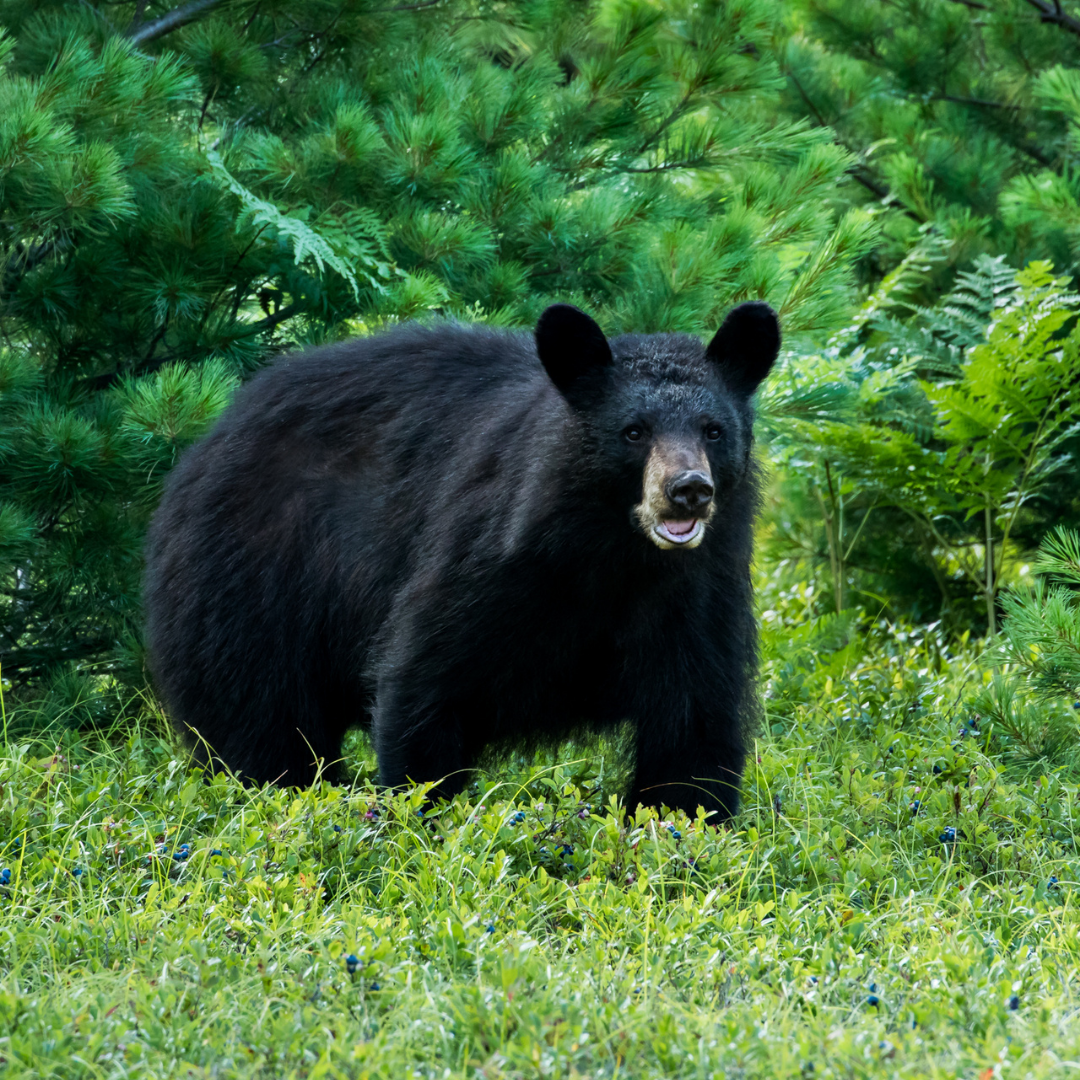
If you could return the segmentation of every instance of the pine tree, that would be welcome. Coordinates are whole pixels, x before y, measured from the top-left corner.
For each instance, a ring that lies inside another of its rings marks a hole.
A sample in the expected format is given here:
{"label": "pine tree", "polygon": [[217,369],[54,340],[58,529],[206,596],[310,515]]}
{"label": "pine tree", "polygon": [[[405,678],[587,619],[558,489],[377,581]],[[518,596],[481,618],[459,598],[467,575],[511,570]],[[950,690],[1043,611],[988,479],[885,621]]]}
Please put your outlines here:
{"label": "pine tree", "polygon": [[1011,590],[1002,598],[1005,617],[996,658],[1003,666],[979,695],[977,705],[1008,755],[1021,761],[1044,764],[1046,759],[1057,759],[1057,764],[1077,765],[1078,711],[1080,707],[1080,534],[1060,528],[1045,538],[1034,568],[1041,575],[1032,589]]}
{"label": "pine tree", "polygon": [[112,677],[138,681],[140,541],[164,477],[183,447],[207,428],[237,383],[275,353],[418,316],[459,318],[528,327],[552,299],[577,301],[610,329],[712,331],[730,303],[763,296],[780,308],[789,340],[828,332],[846,309],[850,266],[868,249],[873,229],[862,211],[835,212],[852,159],[821,126],[777,118],[784,80],[773,44],[780,39],[774,4],[705,2],[420,0],[416,3],[220,0],[57,3],[0,1],[0,459],[0,665],[18,685],[52,680],[57,713],[93,714],[84,693]]}
{"label": "pine tree", "polygon": [[781,63],[789,80],[785,102],[791,114],[835,130],[839,142],[857,158],[853,173],[858,187],[845,190],[854,205],[878,209],[884,238],[862,269],[874,281],[897,264],[929,228],[949,241],[946,259],[932,283],[947,289],[954,268],[968,266],[977,254],[1003,255],[1014,268],[1036,259],[1050,259],[1061,271],[1075,272],[1080,254],[1074,160],[1077,146],[1074,128],[1080,108],[1080,4],[1047,0],[1010,0],[1001,4],[973,0],[897,0],[888,4],[822,0],[796,0],[788,9]]}

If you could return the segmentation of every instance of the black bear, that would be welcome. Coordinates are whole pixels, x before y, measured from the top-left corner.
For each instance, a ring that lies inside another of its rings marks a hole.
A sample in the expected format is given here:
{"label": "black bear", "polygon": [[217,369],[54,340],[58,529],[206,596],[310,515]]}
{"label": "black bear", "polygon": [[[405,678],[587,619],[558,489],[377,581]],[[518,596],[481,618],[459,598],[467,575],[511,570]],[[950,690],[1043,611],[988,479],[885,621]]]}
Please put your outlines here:
{"label": "black bear", "polygon": [[223,763],[251,782],[311,783],[321,762],[335,763],[347,728],[370,727],[383,785],[442,780],[437,795],[460,791],[484,748],[556,741],[576,731],[635,725],[635,776],[628,802],[733,814],[753,716],[756,639],[750,579],[752,524],[758,500],[752,445],[752,394],[777,357],[781,331],[771,307],[754,301],[733,309],[707,348],[688,334],[627,335],[608,340],[590,316],[564,303],[545,309],[532,336],[478,328],[414,325],[281,359],[244,387],[207,437],[187,452],[172,475],[150,531],[145,599],[150,667],[174,723],[195,734],[204,763]]}

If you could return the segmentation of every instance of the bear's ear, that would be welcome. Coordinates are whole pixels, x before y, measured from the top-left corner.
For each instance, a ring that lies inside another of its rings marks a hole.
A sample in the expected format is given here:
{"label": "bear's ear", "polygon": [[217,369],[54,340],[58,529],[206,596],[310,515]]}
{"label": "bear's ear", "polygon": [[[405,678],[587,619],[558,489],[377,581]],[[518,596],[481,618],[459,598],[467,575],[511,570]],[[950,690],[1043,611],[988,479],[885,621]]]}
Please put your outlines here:
{"label": "bear's ear", "polygon": [[768,304],[757,300],[739,305],[730,312],[707,348],[705,355],[719,367],[729,388],[736,393],[751,395],[769,372],[778,355],[781,342],[780,326],[776,314]]}
{"label": "bear's ear", "polygon": [[593,370],[611,365],[613,361],[611,350],[603,332],[596,322],[581,310],[569,304],[555,304],[547,308],[541,315],[536,326],[535,337],[539,358],[552,381],[563,394],[567,394],[580,377]]}

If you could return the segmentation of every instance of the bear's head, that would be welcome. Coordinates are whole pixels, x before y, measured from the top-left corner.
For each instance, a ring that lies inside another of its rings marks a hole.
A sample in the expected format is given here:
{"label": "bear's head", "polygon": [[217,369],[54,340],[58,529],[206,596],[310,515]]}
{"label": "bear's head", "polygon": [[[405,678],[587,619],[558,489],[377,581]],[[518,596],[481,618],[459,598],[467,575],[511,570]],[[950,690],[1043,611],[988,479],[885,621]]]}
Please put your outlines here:
{"label": "bear's head", "polygon": [[576,415],[585,434],[589,460],[587,469],[598,498],[626,509],[633,527],[663,550],[695,548],[703,541],[711,519],[724,513],[725,500],[750,469],[753,417],[750,398],[777,358],[781,333],[775,312],[764,302],[749,302],[733,309],[707,347],[688,334],[625,335],[609,341],[594,320],[575,307],[559,303],[544,310],[536,327],[536,345],[543,366]]}

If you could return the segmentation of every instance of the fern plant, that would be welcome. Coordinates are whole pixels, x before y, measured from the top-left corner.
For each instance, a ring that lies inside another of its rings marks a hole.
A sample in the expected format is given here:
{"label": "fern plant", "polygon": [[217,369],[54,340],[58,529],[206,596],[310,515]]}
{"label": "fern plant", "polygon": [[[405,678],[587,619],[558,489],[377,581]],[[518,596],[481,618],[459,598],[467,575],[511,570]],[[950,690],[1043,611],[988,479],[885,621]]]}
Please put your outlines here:
{"label": "fern plant", "polygon": [[946,609],[957,596],[979,597],[990,636],[996,633],[998,596],[1022,550],[1017,544],[1018,530],[1036,511],[1048,484],[1070,463],[1069,443],[1080,431],[1080,339],[1072,328],[1080,301],[1044,262],[1018,272],[986,257],[959,278],[954,289],[932,310],[889,297],[872,299],[877,313],[864,321],[862,333],[849,332],[834,353],[801,358],[792,377],[817,381],[832,377],[846,387],[842,410],[829,420],[790,418],[779,441],[786,461],[804,477],[819,506],[836,610],[844,608],[851,561],[874,513],[892,534],[880,541],[895,555],[899,536],[933,574]]}

